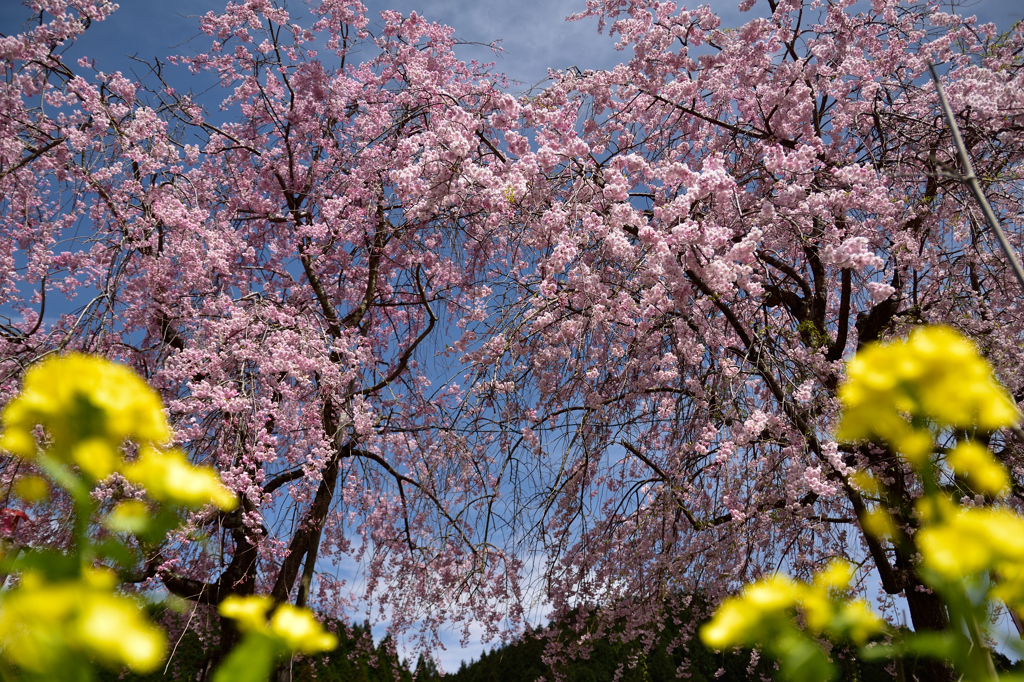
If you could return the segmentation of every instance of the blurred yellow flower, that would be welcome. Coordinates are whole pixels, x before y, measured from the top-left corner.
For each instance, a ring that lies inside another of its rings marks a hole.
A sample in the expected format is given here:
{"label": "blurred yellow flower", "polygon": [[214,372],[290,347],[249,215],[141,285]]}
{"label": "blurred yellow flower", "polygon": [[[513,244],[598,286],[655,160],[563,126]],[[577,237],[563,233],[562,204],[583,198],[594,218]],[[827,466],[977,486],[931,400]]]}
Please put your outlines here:
{"label": "blurred yellow flower", "polygon": [[233,510],[238,504],[237,497],[224,486],[215,470],[211,468],[192,466],[180,450],[159,451],[149,447],[142,447],[137,460],[125,466],[123,474],[130,482],[144,487],[153,499],[195,508],[209,503],[223,510]]}
{"label": "blurred yellow flower", "polygon": [[151,519],[151,512],[146,503],[141,500],[132,499],[119,503],[104,521],[104,525],[110,530],[117,532],[141,532],[147,527]]}
{"label": "blurred yellow flower", "polygon": [[834,604],[826,588],[807,586],[802,595],[799,604],[805,618],[807,627],[811,632],[818,633],[822,632],[829,628],[834,616]]}
{"label": "blurred yellow flower", "polygon": [[931,432],[926,429],[906,427],[893,430],[889,439],[896,450],[902,454],[907,461],[916,466],[921,466],[930,456],[934,452],[935,444]]}
{"label": "blurred yellow flower", "polygon": [[[71,354],[63,357],[52,357],[33,366],[26,373],[22,392],[3,411],[4,432],[0,446],[17,455],[30,459],[36,457],[37,447],[33,433],[36,425],[43,425],[52,440],[50,451],[59,459],[76,465],[94,481],[121,470],[131,482],[144,486],[153,499],[195,507],[210,503],[227,511],[237,506],[237,499],[222,483],[213,469],[190,466],[181,451],[160,452],[153,446],[165,443],[171,435],[158,394],[127,367],[93,356]],[[140,457],[125,467],[120,449],[126,438],[140,445]]]}
{"label": "blurred yellow flower", "polygon": [[845,441],[878,438],[887,441],[917,465],[932,451],[932,434],[911,424],[912,417],[927,419],[938,427],[973,428],[989,431],[1017,424],[1022,417],[1008,395],[997,383],[989,364],[978,352],[974,344],[950,328],[942,326],[927,326],[916,329],[907,340],[868,344],[847,364],[847,378],[838,390],[844,412],[836,436]]}
{"label": "blurred yellow flower", "polygon": [[827,564],[825,568],[814,576],[813,585],[837,591],[845,591],[849,586],[850,582],[855,574],[856,568],[852,563],[843,559],[833,559]]}
{"label": "blurred yellow flower", "polygon": [[849,479],[856,489],[863,494],[874,496],[879,495],[882,491],[882,487],[875,477],[869,472],[861,470],[857,470],[850,475]]}
{"label": "blurred yellow flower", "polygon": [[1006,565],[1024,562],[1024,519],[1007,509],[993,508],[964,508],[934,520],[916,534],[916,543],[922,556],[922,566],[937,573],[947,580],[956,580],[990,570],[999,570]]}
{"label": "blurred yellow flower", "polygon": [[831,624],[831,630],[850,639],[859,645],[863,645],[867,640],[884,632],[886,628],[884,621],[874,612],[869,604],[863,598],[844,602],[837,612]]}
{"label": "blurred yellow flower", "polygon": [[756,635],[755,627],[758,623],[754,619],[760,614],[751,614],[745,609],[741,597],[730,597],[723,601],[716,611],[711,621],[703,626],[700,630],[700,636],[703,643],[710,648],[717,650],[724,650],[758,640],[751,638]]}
{"label": "blurred yellow flower", "polygon": [[30,367],[25,375],[21,393],[5,407],[2,414],[4,433],[0,440],[0,447],[23,458],[34,459],[37,447],[33,431],[37,425],[43,426],[52,440],[51,451],[60,459],[78,465],[94,479],[103,478],[116,470],[120,460],[118,449],[126,438],[139,443],[165,443],[171,435],[158,394],[130,369],[102,358],[74,353],[64,356],[52,356]]}
{"label": "blurred yellow flower", "polygon": [[112,593],[117,580],[110,572],[89,570],[81,580],[49,582],[37,573],[26,573],[18,587],[5,592],[0,600],[0,644],[4,657],[22,669],[60,679],[70,656],[98,659],[114,667],[126,666],[139,674],[154,671],[164,658],[165,637],[159,629],[150,624],[134,599]]}
{"label": "blurred yellow flower", "polygon": [[221,615],[235,620],[239,629],[244,632],[255,631],[265,631],[267,624],[267,613],[273,605],[273,601],[269,596],[255,595],[246,596],[230,595],[220,603],[218,610]]}
{"label": "blurred yellow flower", "polygon": [[842,560],[833,560],[814,578],[811,584],[797,582],[784,575],[779,574],[749,585],[738,595],[724,600],[710,621],[700,629],[700,636],[704,644],[714,649],[727,649],[733,647],[763,645],[780,638],[787,630],[796,637],[792,617],[796,609],[804,615],[807,628],[814,635],[826,633],[832,636],[851,638],[859,644],[871,637],[885,631],[885,625],[865,601],[847,601],[836,594],[846,589],[854,573],[854,565]]}
{"label": "blurred yellow flower", "polygon": [[335,635],[324,630],[321,624],[309,610],[298,608],[288,604],[283,604],[274,613],[270,622],[270,631],[283,640],[291,651],[300,652],[310,654],[333,650],[337,647],[338,641]]}
{"label": "blurred yellow flower", "polygon": [[975,490],[982,493],[998,497],[1009,492],[1010,478],[1005,468],[995,458],[986,447],[972,440],[960,442],[947,456],[947,462],[957,474],[966,477]]}
{"label": "blurred yellow flower", "polygon": [[102,438],[92,438],[72,444],[70,450],[70,460],[92,479],[99,480],[105,478],[119,469],[123,459],[117,446]]}
{"label": "blurred yellow flower", "polygon": [[1024,564],[1016,562],[1003,562],[996,571],[999,579],[997,584],[992,588],[992,596],[1002,600],[1020,616],[1024,618]]}
{"label": "blurred yellow flower", "polygon": [[799,599],[801,592],[799,584],[795,582],[787,576],[781,574],[777,574],[769,578],[752,584],[743,592],[743,598],[746,604],[755,610],[764,613],[786,609],[795,605]]}
{"label": "blurred yellow flower", "polygon": [[876,508],[867,512],[861,522],[863,530],[873,536],[878,538],[891,539],[895,537],[897,533],[897,528],[890,514],[882,508]]}
{"label": "blurred yellow flower", "polygon": [[14,491],[16,495],[27,502],[32,503],[43,501],[47,499],[49,495],[49,484],[40,476],[31,475],[20,478],[14,483]]}
{"label": "blurred yellow flower", "polygon": [[701,639],[706,645],[715,649],[723,649],[755,643],[759,640],[766,622],[780,616],[787,616],[789,610],[796,606],[801,595],[800,586],[786,575],[777,574],[771,577],[746,586],[741,594],[724,600],[710,622],[703,626],[700,631]]}
{"label": "blurred yellow flower", "polygon": [[234,619],[241,631],[261,634],[277,641],[285,648],[292,653],[300,652],[310,654],[333,650],[337,647],[338,641],[335,635],[324,630],[311,611],[288,604],[282,604],[275,609],[268,624],[267,615],[273,605],[273,601],[269,597],[256,595],[248,596],[229,595],[219,606],[219,613],[223,616]]}
{"label": "blurred yellow flower", "polygon": [[122,664],[137,672],[145,672],[155,670],[164,659],[165,641],[163,633],[148,622],[144,614],[130,600],[111,594],[94,597],[83,610],[76,624],[77,638],[85,648],[95,653],[97,657],[115,666]]}

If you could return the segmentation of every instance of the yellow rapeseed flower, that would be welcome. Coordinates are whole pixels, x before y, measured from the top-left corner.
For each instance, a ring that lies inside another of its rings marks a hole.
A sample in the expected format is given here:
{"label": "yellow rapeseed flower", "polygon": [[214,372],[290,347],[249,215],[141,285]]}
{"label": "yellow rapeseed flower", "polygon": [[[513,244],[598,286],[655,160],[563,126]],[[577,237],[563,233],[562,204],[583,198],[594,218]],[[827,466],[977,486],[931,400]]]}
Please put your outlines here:
{"label": "yellow rapeseed flower", "polygon": [[41,476],[30,475],[21,478],[16,481],[14,485],[14,491],[16,495],[27,502],[32,503],[44,501],[49,497],[49,484]]}
{"label": "yellow rapeseed flower", "polygon": [[749,585],[738,595],[724,600],[710,621],[701,628],[699,634],[706,646],[720,650],[743,646],[760,646],[776,641],[787,631],[794,633],[793,612],[798,610],[803,614],[807,629],[815,635],[826,634],[833,636],[850,638],[860,644],[885,630],[885,624],[871,609],[867,602],[846,600],[837,594],[846,589],[854,573],[854,566],[846,561],[834,560],[814,578],[811,584],[797,582],[784,575],[776,575]]}
{"label": "yellow rapeseed flower", "polygon": [[[38,447],[32,434],[37,425],[43,426],[52,440],[51,453],[59,459],[76,465],[93,480],[105,478],[115,471],[122,471],[131,482],[144,486],[153,499],[193,507],[211,503],[224,510],[234,509],[238,500],[223,484],[214,470],[206,467],[191,467],[180,450],[162,452],[155,448],[170,439],[171,433],[157,393],[127,367],[96,357],[74,353],[63,357],[51,357],[31,367],[26,373],[22,391],[3,411],[4,434],[0,439],[0,447],[24,458],[35,458]],[[140,445],[140,457],[126,467],[120,449],[127,438]]]}
{"label": "yellow rapeseed flower", "polygon": [[147,673],[156,669],[164,658],[165,637],[159,629],[149,623],[134,599],[115,594],[116,577],[108,572],[90,570],[79,580],[49,582],[39,574],[31,572],[24,574],[18,587],[4,593],[0,601],[0,644],[5,658],[24,670],[58,679],[67,665],[69,656],[98,659],[114,667],[126,666],[137,673]]}
{"label": "yellow rapeseed flower", "polygon": [[829,628],[835,615],[834,604],[829,592],[826,588],[818,586],[804,586],[799,603],[800,609],[804,615],[807,627],[811,632],[820,633]]}
{"label": "yellow rapeseed flower", "polygon": [[849,638],[857,644],[862,645],[869,639],[885,632],[886,628],[885,622],[874,612],[868,602],[862,599],[844,602],[834,617],[830,627],[833,632]]}
{"label": "yellow rapeseed flower", "polygon": [[123,475],[132,483],[143,486],[153,499],[195,508],[210,503],[223,510],[233,510],[238,504],[237,497],[224,486],[216,472],[213,468],[192,466],[180,450],[161,451],[148,447],[143,447],[136,461],[124,467]]}
{"label": "yellow rapeseed flower", "polygon": [[273,605],[273,601],[269,596],[257,595],[242,596],[238,595],[229,595],[220,604],[218,610],[220,615],[235,620],[239,629],[244,632],[254,631],[258,632],[265,631],[267,626],[267,613]]}
{"label": "yellow rapeseed flower", "polygon": [[115,532],[140,532],[146,529],[150,522],[152,514],[148,505],[143,500],[131,499],[119,503],[104,521],[104,526]]}
{"label": "yellow rapeseed flower", "polygon": [[88,650],[94,652],[97,657],[116,667],[122,664],[137,672],[147,672],[156,669],[164,658],[165,640],[162,631],[150,624],[144,615],[135,604],[124,598],[113,594],[102,594],[93,598],[83,610],[76,623],[77,639]]}
{"label": "yellow rapeseed flower", "polygon": [[979,492],[995,496],[1001,496],[1009,492],[1010,478],[1005,468],[995,458],[986,447],[973,440],[968,440],[960,443],[947,455],[947,462],[957,474],[965,476],[973,487]]}
{"label": "yellow rapeseed flower", "polygon": [[886,510],[880,508],[876,508],[867,512],[861,521],[862,527],[864,531],[877,538],[891,539],[895,537],[898,530],[891,516]]}
{"label": "yellow rapeseed flower", "polygon": [[888,442],[916,465],[930,454],[933,446],[931,432],[912,425],[911,418],[925,419],[940,428],[978,428],[989,431],[1017,424],[1022,417],[1006,392],[997,383],[989,364],[978,352],[973,343],[952,329],[942,326],[927,326],[916,329],[908,339],[866,345],[847,365],[847,377],[838,390],[844,413],[837,432],[838,439],[846,441],[879,438]]}
{"label": "yellow rapeseed flower", "polygon": [[139,443],[165,443],[171,435],[158,394],[130,369],[102,358],[73,353],[65,356],[52,356],[34,365],[26,372],[21,393],[4,408],[2,416],[4,427],[0,448],[27,459],[36,458],[37,446],[33,432],[36,426],[42,425],[52,440],[52,451],[58,458],[77,465],[94,479],[103,478],[116,470],[120,460],[118,449],[126,438]]}
{"label": "yellow rapeseed flower", "polygon": [[856,568],[852,563],[843,559],[833,559],[819,572],[814,576],[813,583],[814,585],[837,591],[844,591],[848,589],[850,582],[855,574]]}
{"label": "yellow rapeseed flower", "polygon": [[869,472],[862,470],[857,470],[850,475],[849,479],[855,488],[863,494],[875,496],[879,495],[882,491],[882,487],[876,478]]}
{"label": "yellow rapeseed flower", "polygon": [[767,621],[786,615],[798,602],[801,595],[801,586],[787,576],[778,574],[746,586],[741,594],[724,600],[710,622],[704,625],[700,631],[701,640],[711,648],[722,649],[753,644],[759,641]]}
{"label": "yellow rapeseed flower", "polygon": [[952,514],[948,511],[940,518],[928,524],[917,533],[916,543],[922,556],[922,565],[949,580],[956,580],[998,568],[1003,565],[1024,562],[1024,519],[1007,509],[995,508],[964,508]]}
{"label": "yellow rapeseed flower", "polygon": [[741,598],[735,597],[729,597],[721,603],[710,622],[704,625],[700,630],[700,637],[704,644],[713,649],[722,650],[747,644],[756,631],[754,627],[760,624],[754,620],[761,614],[751,613],[745,609]]}
{"label": "yellow rapeseed flower", "polygon": [[787,576],[780,574],[776,574],[770,578],[759,581],[747,587],[743,594],[744,602],[755,610],[764,613],[784,610],[795,605],[801,596],[800,585]]}
{"label": "yellow rapeseed flower", "polygon": [[1003,562],[997,566],[998,583],[992,588],[992,596],[1002,600],[1020,616],[1024,618],[1024,564],[1016,562]]}
{"label": "yellow rapeseed flower", "polygon": [[338,640],[334,634],[325,631],[320,623],[309,610],[298,608],[288,604],[283,604],[274,613],[270,622],[270,631],[282,639],[291,651],[312,654],[334,650],[337,646]]}
{"label": "yellow rapeseed flower", "polygon": [[338,641],[335,635],[324,630],[311,611],[288,604],[282,604],[275,609],[268,623],[267,615],[273,605],[273,600],[268,597],[259,595],[242,596],[230,595],[219,605],[219,613],[236,621],[238,628],[243,632],[261,634],[278,642],[291,653],[302,653],[311,654],[333,650],[337,647]]}
{"label": "yellow rapeseed flower", "polygon": [[89,438],[89,439],[72,444],[70,448],[70,461],[78,465],[81,470],[92,478],[97,480],[105,478],[118,469],[123,461],[119,448],[108,440],[104,438]]}

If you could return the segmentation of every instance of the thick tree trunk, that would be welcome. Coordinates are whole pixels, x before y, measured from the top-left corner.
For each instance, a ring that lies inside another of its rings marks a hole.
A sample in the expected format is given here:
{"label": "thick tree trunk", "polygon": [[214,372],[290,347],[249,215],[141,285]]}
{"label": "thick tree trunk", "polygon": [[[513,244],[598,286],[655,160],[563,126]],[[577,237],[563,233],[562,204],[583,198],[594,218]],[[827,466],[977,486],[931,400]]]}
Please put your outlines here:
{"label": "thick tree trunk", "polygon": [[[921,591],[916,585],[906,587],[904,593],[906,597],[911,616],[912,624],[915,631],[944,630],[949,627],[949,619],[945,608],[938,596],[929,591]],[[952,668],[934,659],[928,659],[918,661],[918,670],[916,677],[923,682],[925,679],[937,682],[956,682],[957,676]]]}

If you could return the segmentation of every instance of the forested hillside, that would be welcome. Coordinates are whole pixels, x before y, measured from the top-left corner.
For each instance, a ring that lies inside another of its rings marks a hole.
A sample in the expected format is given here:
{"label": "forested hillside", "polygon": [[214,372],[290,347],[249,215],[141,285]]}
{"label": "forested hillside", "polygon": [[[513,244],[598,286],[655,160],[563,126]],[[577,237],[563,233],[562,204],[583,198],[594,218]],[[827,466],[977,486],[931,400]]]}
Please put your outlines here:
{"label": "forested hillside", "polygon": [[[366,627],[358,625],[348,628],[336,623],[339,642],[338,648],[330,653],[307,657],[300,657],[289,664],[294,680],[329,682],[413,682],[414,672],[419,666],[410,667],[408,661],[400,660],[387,638],[374,645]],[[195,680],[205,666],[207,647],[192,630],[184,630],[165,669],[146,675],[102,671],[99,676],[100,682],[113,682],[120,679],[129,682],[163,682]],[[428,662],[417,676],[421,679],[434,679],[439,677],[432,662]]]}
{"label": "forested hillside", "polygon": [[[565,659],[553,666],[546,661],[545,648],[551,641],[552,633],[539,628],[529,631],[516,642],[487,651],[476,659],[442,675],[432,660],[421,658],[414,663],[399,657],[388,639],[373,643],[365,626],[356,626],[347,630],[337,623],[340,642],[338,649],[328,654],[299,658],[290,665],[294,682],[460,682],[534,682],[542,677],[549,681],[558,677],[566,682],[669,682],[682,678],[694,682],[752,682],[758,680],[781,680],[771,659],[746,652],[713,652],[694,639],[684,648],[670,651],[670,645],[684,628],[669,623],[648,654],[644,655],[638,642],[613,641],[608,637],[592,640],[590,649],[575,659]],[[178,644],[166,675],[161,672],[143,676],[104,673],[100,682],[161,682],[194,680],[202,667],[204,647],[189,630]],[[851,651],[833,650],[833,657],[840,669],[839,682],[891,682],[895,673],[891,664],[859,662]],[[912,659],[901,662],[906,679],[921,673]],[[996,654],[996,660],[1001,672],[1016,668],[1007,657]],[[572,637],[572,628],[561,628],[561,639]]]}

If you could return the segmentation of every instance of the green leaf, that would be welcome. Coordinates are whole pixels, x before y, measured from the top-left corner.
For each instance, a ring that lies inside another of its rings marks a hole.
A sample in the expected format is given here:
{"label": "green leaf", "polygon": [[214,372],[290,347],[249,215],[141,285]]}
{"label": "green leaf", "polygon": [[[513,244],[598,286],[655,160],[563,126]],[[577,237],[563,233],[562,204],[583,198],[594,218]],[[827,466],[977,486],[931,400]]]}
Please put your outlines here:
{"label": "green leaf", "polygon": [[266,682],[280,656],[286,652],[278,641],[258,633],[248,633],[217,669],[212,682]]}
{"label": "green leaf", "polygon": [[964,653],[963,639],[950,632],[942,632],[923,631],[912,633],[906,637],[904,644],[906,651],[942,660],[948,660],[955,657],[959,654]]}
{"label": "green leaf", "polygon": [[165,507],[161,507],[157,514],[150,519],[146,527],[140,532],[136,533],[137,537],[144,542],[153,543],[158,543],[162,542],[170,531],[178,527],[181,523],[181,519],[176,509]]}
{"label": "green leaf", "polygon": [[25,553],[9,564],[4,566],[4,570],[8,572],[31,570],[41,573],[50,581],[57,581],[67,579],[75,579],[79,577],[81,572],[81,565],[77,557],[73,555],[67,555],[51,550],[33,550]]}
{"label": "green leaf", "polygon": [[869,645],[861,647],[858,651],[858,656],[863,660],[867,662],[871,662],[894,659],[902,656],[905,652],[905,648],[901,646],[873,643]]}
{"label": "green leaf", "polygon": [[780,665],[780,669],[784,677],[795,682],[825,682],[835,678],[837,671],[835,667],[828,659],[819,646],[811,640],[796,633],[785,633],[778,636],[770,645]]}
{"label": "green leaf", "polygon": [[60,487],[68,492],[76,502],[76,506],[91,509],[95,506],[91,496],[91,487],[68,466],[52,456],[47,452],[42,452],[37,455],[35,463],[44,472]]}
{"label": "green leaf", "polygon": [[113,560],[118,566],[126,569],[134,566],[136,559],[135,554],[121,542],[115,539],[108,539],[98,543],[95,547],[97,557]]}
{"label": "green leaf", "polygon": [[131,499],[120,502],[103,520],[103,525],[111,531],[119,533],[133,533],[137,534],[144,533],[151,523],[152,513],[144,501]]}

